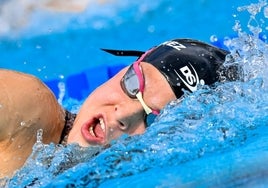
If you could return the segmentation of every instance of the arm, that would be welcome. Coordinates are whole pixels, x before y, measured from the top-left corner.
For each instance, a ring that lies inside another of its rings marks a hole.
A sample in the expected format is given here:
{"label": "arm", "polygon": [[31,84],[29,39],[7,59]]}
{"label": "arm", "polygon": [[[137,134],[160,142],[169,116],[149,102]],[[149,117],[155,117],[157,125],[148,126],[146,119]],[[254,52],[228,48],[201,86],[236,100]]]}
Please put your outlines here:
{"label": "arm", "polygon": [[[55,97],[48,87],[43,84],[40,80],[33,76],[13,71],[4,70],[0,70],[0,146],[0,158],[5,159],[0,161],[0,174],[9,174],[16,169],[20,167],[31,153],[32,147],[36,141],[36,134],[38,129],[43,129],[43,142],[48,143],[52,142],[59,143],[60,137],[64,124],[65,113],[61,106],[58,103]],[[23,160],[19,160],[20,157]]]}

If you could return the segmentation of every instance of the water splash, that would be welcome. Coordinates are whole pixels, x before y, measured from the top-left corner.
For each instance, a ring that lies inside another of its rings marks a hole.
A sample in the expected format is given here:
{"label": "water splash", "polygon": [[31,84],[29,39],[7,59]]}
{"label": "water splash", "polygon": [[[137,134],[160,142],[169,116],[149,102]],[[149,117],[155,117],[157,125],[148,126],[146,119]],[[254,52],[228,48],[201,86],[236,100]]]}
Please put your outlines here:
{"label": "water splash", "polygon": [[262,13],[263,10],[266,10],[267,6],[267,2],[260,0],[259,3],[253,4],[247,6],[239,7],[237,11],[248,11],[250,14],[250,18],[247,25],[247,30],[243,31],[242,27],[239,21],[237,20],[233,28],[237,33],[238,37],[232,39],[226,38],[224,42],[231,52],[231,55],[227,57],[226,66],[228,63],[233,64],[233,61],[241,67],[243,78],[244,81],[248,81],[257,77],[264,79],[264,84],[267,88],[267,81],[268,70],[262,67],[268,66],[268,48],[267,44],[265,40],[265,33],[261,32],[263,31],[262,27],[263,27],[262,23],[264,23],[263,18],[257,19],[257,16]]}
{"label": "water splash", "polygon": [[[124,136],[113,143],[110,148],[104,150],[99,154],[80,163],[58,175],[53,182],[43,179],[40,180],[48,187],[80,186],[95,187],[104,185],[108,180],[121,181],[125,178],[135,177],[148,171],[152,172],[155,169],[161,169],[165,172],[165,167],[173,167],[178,174],[179,167],[195,161],[208,159],[211,155],[218,156],[226,156],[226,153],[234,151],[236,155],[240,155],[237,149],[241,150],[254,140],[262,138],[263,133],[267,133],[268,109],[268,92],[262,89],[262,81],[259,79],[254,79],[248,82],[243,82],[231,83],[220,85],[215,89],[204,88],[188,96],[184,101],[179,103],[173,102],[166,107],[156,122],[149,128],[145,134],[132,137]],[[257,151],[261,153],[262,149],[268,148],[267,142]],[[241,156],[238,160],[242,161],[245,159]],[[231,161],[225,160],[225,166]],[[154,175],[161,180],[161,176]],[[148,182],[147,178],[142,184]],[[186,178],[181,174],[180,178]],[[188,173],[194,173],[188,170]],[[173,178],[177,178],[174,174]],[[214,170],[214,168],[208,170]]]}
{"label": "water splash", "polygon": [[83,148],[75,144],[72,144],[67,146],[51,144],[44,144],[42,141],[42,136],[43,132],[40,128],[37,133],[37,141],[33,147],[32,153],[25,163],[23,167],[16,173],[12,179],[6,182],[9,187],[18,187],[22,186],[35,187],[39,187],[44,185],[48,183],[53,179],[66,170],[72,167],[87,161],[97,155],[103,148],[99,147]]}
{"label": "water splash", "polygon": [[[66,146],[44,145],[42,151],[38,150],[37,155],[32,154],[26,165],[19,173],[15,175],[9,183],[9,187],[16,187],[20,185],[28,185],[32,187],[66,187],[70,186],[79,187],[105,187],[113,185],[128,185],[135,188],[135,178],[141,185],[148,185],[153,184],[166,186],[171,185],[185,185],[185,182],[190,182],[193,186],[199,183],[193,180],[201,178],[203,185],[214,185],[221,180],[230,177],[229,185],[234,184],[239,180],[231,179],[230,172],[246,182],[251,179],[244,179],[241,173],[251,174],[250,170],[255,169],[259,178],[266,180],[264,175],[258,173],[267,171],[260,171],[260,160],[267,163],[267,154],[263,155],[263,151],[268,151],[267,135],[268,109],[268,92],[263,86],[263,80],[259,78],[253,78],[248,81],[220,84],[215,88],[201,88],[196,92],[188,95],[182,102],[174,101],[168,105],[144,135],[129,137],[125,135],[118,140],[113,142],[109,148],[92,153],[91,148],[82,149],[74,145]],[[244,170],[243,163],[248,164],[251,160],[255,160],[259,163],[250,163],[252,168]],[[233,164],[232,160],[227,160],[228,157],[236,161],[239,167],[233,168],[227,166]],[[215,174],[212,179],[205,181],[205,175],[212,177],[211,171],[223,179],[218,179]],[[169,178],[173,184],[165,182],[166,173],[170,174]],[[221,168],[208,167],[212,161]],[[253,150],[252,141],[258,146],[259,150]],[[147,178],[139,177],[145,174]],[[266,156],[260,159],[259,155]],[[199,166],[199,170],[193,167]],[[191,170],[196,169],[196,173]]]}
{"label": "water splash", "polygon": [[[238,21],[234,27],[238,34],[238,38],[226,38],[225,43],[231,52],[231,56],[227,58],[226,66],[235,65],[241,66],[243,80],[234,82],[219,84],[212,88],[204,86],[194,93],[188,93],[184,101],[174,101],[167,105],[160,115],[144,135],[129,137],[125,135],[118,140],[113,142],[110,147],[104,150],[100,148],[81,148],[76,145],[63,146],[59,145],[44,145],[38,141],[34,147],[34,151],[23,168],[7,183],[9,187],[27,186],[34,187],[77,187],[81,186],[94,187],[107,187],[117,185],[132,187],[139,185],[155,187],[195,186],[212,187],[216,185],[223,186],[219,183],[233,187],[240,184],[253,183],[247,185],[267,185],[267,169],[263,168],[263,164],[267,164],[268,160],[267,126],[268,118],[267,59],[267,45],[260,37],[260,25],[252,27],[252,23],[250,20],[249,33],[243,30]],[[242,7],[239,11],[248,11],[255,18],[266,5],[262,0],[258,4]]]}

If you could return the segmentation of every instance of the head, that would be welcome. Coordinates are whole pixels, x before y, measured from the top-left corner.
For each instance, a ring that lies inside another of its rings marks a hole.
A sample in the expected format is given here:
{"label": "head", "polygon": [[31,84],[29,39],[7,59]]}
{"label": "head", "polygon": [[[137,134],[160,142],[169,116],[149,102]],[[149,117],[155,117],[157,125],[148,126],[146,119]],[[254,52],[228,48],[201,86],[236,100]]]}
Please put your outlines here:
{"label": "head", "polygon": [[150,114],[158,115],[160,111],[166,104],[175,99],[182,98],[185,90],[194,92],[199,84],[204,85],[210,85],[220,80],[220,71],[223,63],[228,52],[226,51],[198,41],[187,39],[178,39],[163,43],[145,52],[135,51],[127,51],[105,50],[116,55],[136,55],[140,57],[131,65],[123,69],[111,79],[92,92],[81,107],[68,138],[68,143],[78,142],[81,146],[98,145],[104,145],[124,134],[134,135],[143,133],[146,129],[146,117]]}

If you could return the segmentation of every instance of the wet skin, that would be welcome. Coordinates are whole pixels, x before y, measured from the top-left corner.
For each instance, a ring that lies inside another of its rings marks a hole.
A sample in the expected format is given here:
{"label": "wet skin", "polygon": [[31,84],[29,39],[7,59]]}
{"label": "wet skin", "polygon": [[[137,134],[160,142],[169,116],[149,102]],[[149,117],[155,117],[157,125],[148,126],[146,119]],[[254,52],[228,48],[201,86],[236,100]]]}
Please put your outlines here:
{"label": "wet skin", "polygon": [[[1,88],[0,97],[0,177],[11,176],[15,170],[21,168],[25,161],[32,152],[32,148],[36,141],[37,130],[43,129],[43,143],[59,143],[60,138],[65,122],[65,114],[64,110],[59,104],[56,98],[48,87],[43,84],[39,79],[30,75],[1,69],[0,72],[0,86]],[[93,145],[104,145],[124,134],[134,135],[144,133],[145,129],[145,112],[138,100],[130,98],[122,89],[120,85],[120,81],[128,68],[127,66],[111,79],[95,90],[86,100],[82,106],[78,114],[68,138],[68,143],[77,143],[81,146],[85,147]],[[164,77],[156,68],[149,64],[142,62],[141,65],[144,75],[145,81],[145,88],[143,98],[145,102],[150,108],[158,110],[162,109],[168,102],[176,98]]]}
{"label": "wet skin", "polygon": [[60,138],[61,133],[64,126],[65,117],[65,113],[61,106],[58,103],[52,92],[37,78],[30,75],[17,72],[0,69],[0,86],[1,90],[0,95],[0,177],[11,175],[14,171],[22,166],[27,158],[32,153],[32,148],[36,141],[37,130],[42,129],[43,131],[43,143],[52,143],[50,142],[58,143]]}
{"label": "wet skin", "polygon": [[[68,143],[78,143],[82,146],[99,145],[103,145],[108,143],[112,140],[117,138],[123,134],[135,135],[144,133],[146,124],[145,123],[145,113],[139,101],[131,98],[126,94],[125,94],[120,85],[120,81],[129,67],[125,67],[118,74],[95,90],[85,101],[80,110],[74,123],[74,126],[69,135],[68,139]],[[176,98],[168,83],[164,77],[155,67],[148,63],[142,62],[141,65],[145,80],[145,88],[143,96],[145,102],[150,108],[160,110],[169,102],[176,99]]]}

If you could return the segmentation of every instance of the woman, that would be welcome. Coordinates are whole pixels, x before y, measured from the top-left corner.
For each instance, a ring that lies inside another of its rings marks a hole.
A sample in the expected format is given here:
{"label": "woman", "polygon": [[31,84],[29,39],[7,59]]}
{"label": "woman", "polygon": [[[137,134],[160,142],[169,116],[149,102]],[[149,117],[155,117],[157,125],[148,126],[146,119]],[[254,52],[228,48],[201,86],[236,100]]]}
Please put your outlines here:
{"label": "woman", "polygon": [[234,80],[238,78],[237,68],[226,68],[223,65],[227,51],[212,46],[199,41],[187,39],[177,39],[162,43],[146,52],[105,50],[116,55],[135,55],[140,58],[130,66],[123,69],[111,79],[102,85],[90,94],[82,106],[77,116],[66,111],[60,106],[51,91],[39,80],[32,76],[12,71],[4,70],[0,70],[0,85],[1,89],[0,100],[0,165],[1,169],[0,176],[10,176],[16,169],[20,168],[31,153],[32,147],[36,141],[36,133],[38,129],[43,129],[43,142],[48,143],[52,142],[65,144],[72,143],[77,143],[81,146],[85,147],[93,145],[104,145],[124,134],[134,135],[144,133],[146,126],[146,118],[148,114],[153,114],[158,115],[163,107],[172,100],[178,99],[182,99],[184,91],[194,92],[199,85],[210,85],[218,81],[225,80]]}

